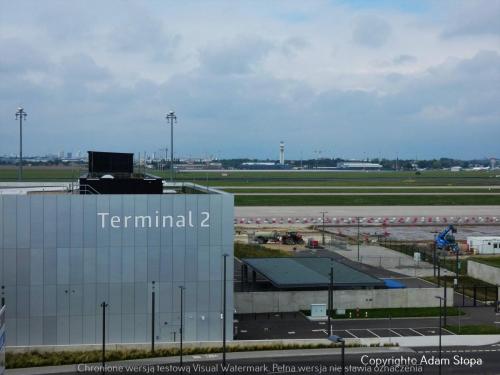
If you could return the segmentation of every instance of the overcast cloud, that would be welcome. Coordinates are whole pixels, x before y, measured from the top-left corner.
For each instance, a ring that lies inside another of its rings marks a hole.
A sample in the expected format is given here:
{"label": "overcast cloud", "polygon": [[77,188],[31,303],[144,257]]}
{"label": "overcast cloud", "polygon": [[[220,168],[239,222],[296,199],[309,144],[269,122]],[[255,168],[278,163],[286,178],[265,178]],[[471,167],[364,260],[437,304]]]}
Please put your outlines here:
{"label": "overcast cloud", "polygon": [[258,157],[277,158],[279,141],[284,140],[288,158],[313,157],[315,149],[330,157],[385,157],[424,158],[445,156],[464,158],[500,156],[498,142],[500,136],[500,0],[476,1],[308,1],[109,1],[0,0],[0,154],[17,154],[18,129],[13,116],[17,107],[22,104],[27,112],[24,149],[27,154],[77,150],[154,151],[167,146],[170,135],[163,116],[170,108],[177,112],[176,144],[183,156]]}

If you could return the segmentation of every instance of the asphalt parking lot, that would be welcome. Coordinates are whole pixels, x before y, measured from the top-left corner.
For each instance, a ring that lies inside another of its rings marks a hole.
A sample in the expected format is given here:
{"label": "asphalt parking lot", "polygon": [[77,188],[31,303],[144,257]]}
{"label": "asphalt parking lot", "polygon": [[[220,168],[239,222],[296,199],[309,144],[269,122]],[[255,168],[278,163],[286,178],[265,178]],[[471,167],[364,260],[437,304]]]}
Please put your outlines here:
{"label": "asphalt parking lot", "polygon": [[[236,316],[238,329],[236,339],[241,340],[282,339],[291,338],[299,339],[314,338],[325,338],[328,334],[328,325],[326,321],[310,321],[300,313],[290,313],[286,314],[241,314]],[[333,334],[347,338],[366,338],[389,337],[420,336],[433,336],[439,334],[439,324],[437,318],[406,318],[402,319],[344,319],[340,320],[335,319],[331,321]],[[443,328],[442,335],[452,335],[452,333]]]}

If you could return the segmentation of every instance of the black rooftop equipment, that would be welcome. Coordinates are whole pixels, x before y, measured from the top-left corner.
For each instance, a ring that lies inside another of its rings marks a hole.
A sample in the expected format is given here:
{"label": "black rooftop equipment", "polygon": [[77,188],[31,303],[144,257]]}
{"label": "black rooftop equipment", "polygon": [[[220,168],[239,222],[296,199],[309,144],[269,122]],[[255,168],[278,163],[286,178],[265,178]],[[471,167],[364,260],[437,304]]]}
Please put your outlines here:
{"label": "black rooftop equipment", "polygon": [[116,153],[110,152],[88,151],[89,175],[93,177],[99,177],[104,174],[112,174],[115,178],[118,175],[122,175],[129,177],[133,174],[133,153]]}
{"label": "black rooftop equipment", "polygon": [[80,194],[163,194],[163,184],[161,177],[143,174],[134,174],[133,157],[133,153],[120,153],[108,152],[88,151],[89,165],[89,169],[88,173],[80,178]]}

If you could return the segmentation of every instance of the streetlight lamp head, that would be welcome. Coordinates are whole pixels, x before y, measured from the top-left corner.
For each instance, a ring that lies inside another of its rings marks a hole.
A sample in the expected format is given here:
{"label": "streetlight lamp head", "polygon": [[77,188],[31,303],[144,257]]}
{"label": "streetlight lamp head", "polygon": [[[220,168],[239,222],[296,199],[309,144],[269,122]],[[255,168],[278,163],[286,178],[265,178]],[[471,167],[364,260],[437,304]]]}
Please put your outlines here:
{"label": "streetlight lamp head", "polygon": [[22,107],[18,107],[18,111],[23,111],[23,108]]}

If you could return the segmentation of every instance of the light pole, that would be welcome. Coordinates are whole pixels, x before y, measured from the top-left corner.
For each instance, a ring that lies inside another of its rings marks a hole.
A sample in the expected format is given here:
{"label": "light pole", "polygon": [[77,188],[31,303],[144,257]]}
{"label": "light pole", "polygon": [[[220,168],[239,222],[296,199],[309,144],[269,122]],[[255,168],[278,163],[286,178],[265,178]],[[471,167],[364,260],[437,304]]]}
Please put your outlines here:
{"label": "light pole", "polygon": [[177,118],[174,111],[170,111],[166,116],[167,122],[170,122],[171,128],[171,145],[170,149],[171,153],[170,177],[170,181],[173,182],[174,180],[174,172],[173,145],[173,126],[174,122],[177,123]]}
{"label": "light pole", "polygon": [[180,364],[181,374],[183,370],[182,365],[183,367],[183,330],[184,332],[183,325],[183,302],[184,304],[183,297],[185,287],[181,285],[180,287],[179,285],[180,293],[180,327],[179,331],[180,341]]}
{"label": "light pole", "polygon": [[152,281],[152,293],[151,298],[152,296],[151,305],[152,314],[151,319],[151,352],[154,353],[155,349],[155,281]]}
{"label": "light pole", "polygon": [[438,270],[437,277],[438,287],[440,287],[440,283],[441,283],[440,279],[441,277],[440,272],[441,274],[441,269],[440,258],[438,254],[437,263],[437,268],[438,266],[437,272]]}
{"label": "light pole", "polygon": [[104,375],[105,371],[105,352],[106,332],[106,307],[108,307],[108,305],[104,300],[101,304],[102,310],[102,372]]}
{"label": "light pole", "polygon": [[436,235],[434,235],[433,250],[433,276],[436,277]]}
{"label": "light pole", "polygon": [[500,312],[498,300],[498,295],[500,294],[498,289],[500,288],[497,284],[497,289],[495,301],[495,312],[498,313]]}
{"label": "light pole", "polygon": [[444,289],[443,308],[443,323],[445,327],[447,324],[447,280],[445,275],[444,280]]}
{"label": "light pole", "polygon": [[324,247],[325,243],[325,215],[327,212],[325,211],[323,211],[321,212],[322,216],[322,244]]}
{"label": "light pole", "polygon": [[334,259],[330,258],[330,267],[329,278],[328,299],[328,331],[330,336],[332,335],[331,314],[332,314],[333,306],[333,260]]}
{"label": "light pole", "polygon": [[341,337],[336,335],[331,335],[327,338],[332,342],[336,343],[340,343],[342,344],[341,349],[341,374],[344,375],[345,375],[345,342],[344,338]]}
{"label": "light pole", "polygon": [[442,303],[444,298],[440,296],[436,296],[437,299],[439,299],[439,314],[440,312],[439,319],[439,375],[441,375],[442,371],[441,367],[442,351]]}
{"label": "light pole", "polygon": [[225,369],[226,363],[226,320],[227,300],[226,296],[227,292],[227,288],[226,284],[227,280],[227,271],[226,273],[227,267],[227,258],[229,254],[225,253],[227,254],[223,254],[223,351],[222,364],[224,369]]}
{"label": "light pole", "polygon": [[23,160],[22,153],[22,125],[23,119],[25,120],[27,116],[27,114],[22,107],[19,107],[15,115],[16,115],[16,120],[19,119],[19,129],[20,133],[19,148],[19,157],[18,176],[18,180],[21,181],[22,179]]}
{"label": "light pole", "polygon": [[359,244],[360,236],[360,219],[358,215],[357,220],[357,259],[358,263],[360,260],[360,242]]}

